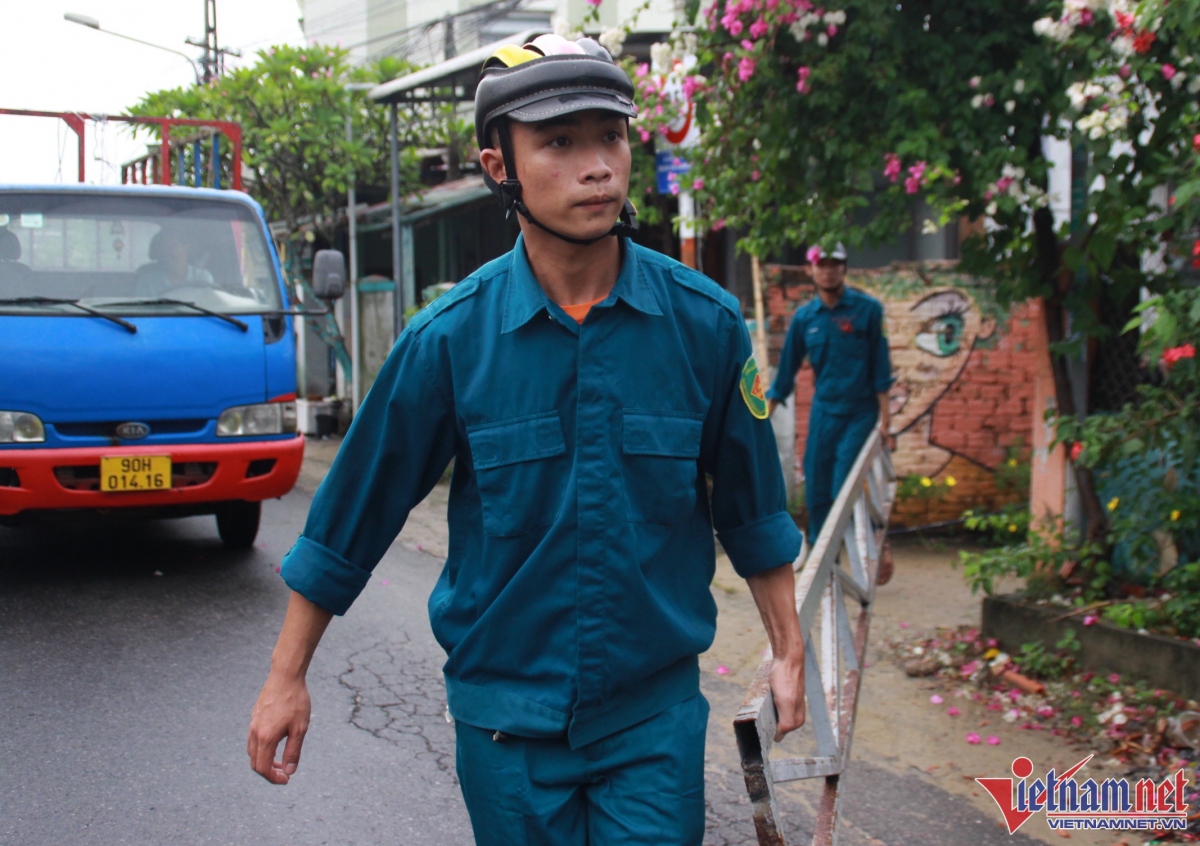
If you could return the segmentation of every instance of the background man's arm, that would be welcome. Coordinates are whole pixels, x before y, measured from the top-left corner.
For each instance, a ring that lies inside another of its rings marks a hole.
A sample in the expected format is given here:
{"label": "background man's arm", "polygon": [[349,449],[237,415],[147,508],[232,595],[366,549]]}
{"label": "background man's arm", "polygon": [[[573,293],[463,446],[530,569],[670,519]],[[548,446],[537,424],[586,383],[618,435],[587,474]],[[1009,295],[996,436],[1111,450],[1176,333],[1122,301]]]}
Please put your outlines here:
{"label": "background man's arm", "polygon": [[[780,356],[776,376],[767,394],[768,400],[768,415],[773,414],[777,407],[784,402],[794,389],[796,376],[807,352],[804,336],[805,326],[794,316],[790,324]],[[764,361],[762,366],[767,367]]]}
{"label": "background man's arm", "polygon": [[746,580],[760,613],[770,641],[773,655],[770,677],[770,685],[777,713],[777,729],[775,740],[780,741],[789,732],[803,725],[806,718],[805,685],[804,675],[805,665],[804,644],[795,607],[794,578],[792,567],[788,564],[750,576]]}
{"label": "background man's arm", "polygon": [[[287,784],[291,775],[296,771],[311,715],[311,704],[305,677],[316,647],[333,615],[293,590],[278,641],[272,655],[270,672],[252,712],[247,749],[253,770],[274,784]],[[285,737],[287,741],[282,760],[276,760],[275,755],[279,744]]]}
{"label": "background man's arm", "polygon": [[890,411],[889,390],[895,380],[891,371],[890,351],[886,331],[884,310],[881,303],[872,317],[869,327],[870,359],[870,371],[872,375],[873,389],[877,395],[879,407],[879,426],[886,445],[890,451],[895,449],[895,442],[890,430]]}

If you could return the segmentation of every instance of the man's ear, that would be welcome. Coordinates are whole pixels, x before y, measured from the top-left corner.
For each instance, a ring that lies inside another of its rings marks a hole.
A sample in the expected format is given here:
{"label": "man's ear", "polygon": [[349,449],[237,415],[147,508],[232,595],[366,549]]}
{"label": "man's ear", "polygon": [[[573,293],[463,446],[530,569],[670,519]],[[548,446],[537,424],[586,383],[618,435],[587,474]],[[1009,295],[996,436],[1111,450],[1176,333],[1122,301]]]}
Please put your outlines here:
{"label": "man's ear", "polygon": [[480,164],[491,179],[498,183],[503,182],[506,178],[506,174],[502,152],[495,148],[487,148],[480,151]]}

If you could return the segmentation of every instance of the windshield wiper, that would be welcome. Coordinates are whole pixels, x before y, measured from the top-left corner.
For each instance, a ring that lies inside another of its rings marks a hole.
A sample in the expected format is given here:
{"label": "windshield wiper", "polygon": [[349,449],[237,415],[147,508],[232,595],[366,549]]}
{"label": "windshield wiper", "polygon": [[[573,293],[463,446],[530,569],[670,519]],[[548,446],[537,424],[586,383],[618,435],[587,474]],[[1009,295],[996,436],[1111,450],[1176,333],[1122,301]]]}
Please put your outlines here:
{"label": "windshield wiper", "polygon": [[46,297],[40,296],[27,296],[16,298],[0,299],[0,306],[9,305],[70,305],[90,314],[113,322],[121,326],[134,335],[138,332],[137,326],[118,317],[104,313],[82,304],[76,299]]}
{"label": "windshield wiper", "polygon": [[153,305],[174,305],[187,307],[206,315],[216,317],[237,327],[244,332],[248,331],[248,324],[225,314],[208,309],[188,301],[169,298],[156,298],[140,300],[104,303],[104,307],[119,307]]}

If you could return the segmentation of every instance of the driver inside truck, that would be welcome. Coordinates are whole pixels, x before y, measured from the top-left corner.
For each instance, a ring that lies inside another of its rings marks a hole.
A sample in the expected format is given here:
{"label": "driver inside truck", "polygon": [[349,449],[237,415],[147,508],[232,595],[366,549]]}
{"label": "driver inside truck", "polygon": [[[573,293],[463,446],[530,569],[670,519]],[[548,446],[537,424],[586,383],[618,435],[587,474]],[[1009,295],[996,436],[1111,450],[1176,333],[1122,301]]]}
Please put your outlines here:
{"label": "driver inside truck", "polygon": [[171,227],[164,227],[152,237],[147,254],[152,261],[137,268],[137,296],[157,296],[170,289],[188,287],[214,287],[213,275],[207,270],[192,264],[193,254],[188,237],[182,230]]}

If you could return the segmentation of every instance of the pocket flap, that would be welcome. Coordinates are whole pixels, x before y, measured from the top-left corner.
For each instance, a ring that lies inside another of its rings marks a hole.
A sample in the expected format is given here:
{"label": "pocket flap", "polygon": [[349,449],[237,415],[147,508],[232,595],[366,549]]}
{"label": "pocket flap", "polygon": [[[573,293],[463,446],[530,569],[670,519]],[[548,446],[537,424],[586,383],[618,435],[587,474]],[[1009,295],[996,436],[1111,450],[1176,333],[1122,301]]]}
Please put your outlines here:
{"label": "pocket flap", "polygon": [[558,411],[551,411],[538,414],[468,427],[467,432],[475,468],[479,470],[559,455],[566,451],[564,436]]}
{"label": "pocket flap", "polygon": [[677,411],[625,410],[623,416],[623,451],[627,454],[653,455],[686,458],[698,458],[700,454],[703,420],[701,415]]}

